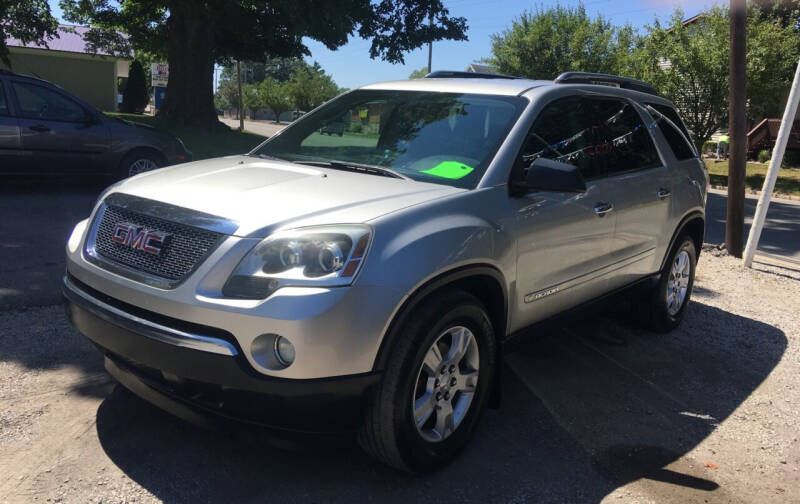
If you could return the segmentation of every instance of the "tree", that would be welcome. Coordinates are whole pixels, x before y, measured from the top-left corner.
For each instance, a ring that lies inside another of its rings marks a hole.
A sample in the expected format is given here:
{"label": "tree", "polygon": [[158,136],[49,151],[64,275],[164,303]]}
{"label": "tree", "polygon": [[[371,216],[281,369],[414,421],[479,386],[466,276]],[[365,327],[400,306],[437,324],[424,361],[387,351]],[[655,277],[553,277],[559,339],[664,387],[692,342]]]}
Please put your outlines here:
{"label": "tree", "polygon": [[[66,20],[93,26],[86,36],[92,47],[103,47],[120,53],[126,46],[165,54],[171,68],[165,104],[161,111],[164,118],[187,124],[213,128],[218,123],[213,102],[212,79],[214,64],[235,60],[265,61],[269,57],[299,57],[310,54],[304,42],[305,37],[322,42],[332,50],[344,45],[352,35],[371,40],[370,57],[403,63],[403,53],[419,48],[428,42],[445,39],[465,40],[466,23],[464,19],[451,16],[440,0],[343,0],[338,2],[257,0],[118,0],[60,0]],[[124,30],[128,36],[121,36],[117,30]]]}
{"label": "tree", "polygon": [[684,121],[693,134],[696,144],[700,147],[726,121],[728,105],[728,61],[729,48],[727,12],[715,6],[698,21],[687,25],[683,24],[683,12],[676,8],[668,25],[663,26],[656,20],[652,26],[648,26],[644,44],[636,56],[640,78],[652,84],[678,107]]}
{"label": "tree", "polygon": [[308,65],[295,71],[292,76],[288,90],[294,107],[303,111],[309,111],[330,99],[337,96],[339,89],[330,76],[326,74],[318,63],[316,62],[312,65]]}
{"label": "tree", "polygon": [[51,13],[47,0],[0,0],[0,61],[10,68],[12,64],[9,58],[9,51],[5,41],[9,38],[16,38],[26,44],[30,43],[47,45],[46,38],[57,37],[58,23]]}
{"label": "tree", "polygon": [[254,112],[264,107],[264,105],[258,91],[258,84],[252,83],[243,86],[242,91],[242,100],[244,109]]}
{"label": "tree", "polygon": [[635,34],[630,26],[618,28],[600,16],[593,20],[589,18],[583,6],[567,7],[559,6],[523,12],[506,31],[492,36],[492,56],[484,61],[495,67],[499,73],[550,80],[567,70],[610,73],[617,73],[631,54],[635,40]]}
{"label": "tree", "polygon": [[291,84],[287,82],[281,82],[276,79],[269,78],[261,82],[258,86],[258,92],[260,100],[263,106],[271,110],[274,114],[276,123],[280,122],[280,115],[284,112],[292,108],[292,99],[290,93],[290,89]]}
{"label": "tree", "polygon": [[134,60],[131,64],[129,71],[128,79],[123,94],[121,110],[128,113],[141,113],[149,101],[149,95],[147,83],[144,71],[142,65],[138,60]]}
{"label": "tree", "polygon": [[220,109],[238,109],[238,87],[235,80],[226,80],[228,81],[221,82],[215,96],[215,106]]}
{"label": "tree", "polygon": [[[678,107],[698,146],[708,140],[714,132],[726,124],[728,107],[729,29],[728,12],[727,8],[715,7],[704,13],[702,17],[687,26],[683,22],[683,11],[675,10],[668,25],[663,26],[657,21],[646,29],[647,34],[632,59],[631,74],[651,83]],[[800,54],[800,40],[792,23],[784,24],[774,10],[751,5],[748,13],[747,38],[747,112],[749,120],[756,121],[766,117],[780,116]]]}
{"label": "tree", "polygon": [[428,74],[427,67],[428,66],[415,70],[410,73],[408,78],[411,79],[416,79],[423,78]]}

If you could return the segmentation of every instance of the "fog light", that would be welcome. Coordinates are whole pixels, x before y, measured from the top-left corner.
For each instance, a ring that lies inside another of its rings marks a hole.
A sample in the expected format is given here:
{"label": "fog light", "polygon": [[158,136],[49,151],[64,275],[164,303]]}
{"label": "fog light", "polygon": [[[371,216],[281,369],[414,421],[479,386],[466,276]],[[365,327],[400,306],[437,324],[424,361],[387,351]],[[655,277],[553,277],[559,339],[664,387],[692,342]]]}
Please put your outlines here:
{"label": "fog light", "polygon": [[293,345],[285,338],[279,336],[275,338],[274,348],[275,356],[282,365],[287,367],[292,364],[295,358],[295,350]]}

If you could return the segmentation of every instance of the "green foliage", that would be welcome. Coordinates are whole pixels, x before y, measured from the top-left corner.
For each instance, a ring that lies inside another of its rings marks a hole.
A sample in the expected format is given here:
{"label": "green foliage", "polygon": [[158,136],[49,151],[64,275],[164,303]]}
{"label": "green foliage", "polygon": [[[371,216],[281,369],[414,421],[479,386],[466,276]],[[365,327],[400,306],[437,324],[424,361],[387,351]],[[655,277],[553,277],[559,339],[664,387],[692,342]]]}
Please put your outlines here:
{"label": "green foliage", "polygon": [[280,114],[292,108],[292,99],[290,90],[291,86],[291,82],[282,82],[272,78],[268,78],[261,82],[258,86],[258,93],[261,105],[271,110],[275,116],[275,123],[280,122]]}
{"label": "green foliage", "polygon": [[295,58],[311,54],[305,41],[316,40],[332,50],[342,46],[354,35],[370,41],[370,57],[403,64],[405,53],[421,47],[433,40],[466,40],[466,20],[451,16],[440,0],[343,0],[335,2],[322,2],[314,0],[243,0],[239,1],[213,0],[198,2],[191,0],[59,0],[66,20],[92,26],[86,37],[92,47],[101,47],[117,53],[127,53],[131,48],[166,57],[171,69],[165,104],[160,113],[171,120],[213,128],[217,121],[211,92],[213,65],[237,60],[265,62],[269,57]]}
{"label": "green foliage", "polygon": [[145,74],[142,65],[138,60],[134,60],[130,66],[127,82],[123,94],[121,108],[121,112],[132,113],[141,113],[149,101],[149,96],[148,87]]}
{"label": "green foliage", "polygon": [[636,41],[635,33],[630,26],[618,28],[600,16],[593,20],[589,18],[583,6],[567,7],[558,5],[547,9],[539,8],[534,11],[524,12],[513,21],[510,29],[492,36],[492,57],[485,60],[501,73],[540,79],[553,79],[562,72],[570,70],[622,74]]}
{"label": "green foliage", "polygon": [[769,161],[771,157],[771,153],[767,150],[762,150],[758,152],[758,154],[757,158],[760,163],[765,163]]}
{"label": "green foliage", "polygon": [[427,76],[428,70],[427,66],[413,71],[409,74],[408,79],[417,79],[425,77],[426,74]]}
{"label": "green foliage", "polygon": [[247,84],[242,86],[242,99],[244,110],[255,111],[264,107],[258,92],[258,84]]}
{"label": "green foliage", "polygon": [[714,6],[701,20],[689,25],[683,25],[683,11],[676,9],[667,25],[662,25],[657,19],[653,25],[646,28],[647,32],[640,49],[635,53],[633,66],[636,70],[636,76],[652,84],[679,108],[684,122],[692,132],[697,145],[702,145],[725,120],[728,106],[728,60],[729,48],[727,11]]}
{"label": "green foliage", "polygon": [[[683,12],[676,9],[668,25],[662,26],[658,21],[648,27],[641,48],[635,52],[633,68],[635,76],[651,83],[678,106],[698,145],[709,138],[714,131],[724,125],[727,119],[729,84],[729,21],[727,8],[713,7],[697,21],[685,27],[682,22]],[[780,116],[800,53],[800,37],[793,26],[782,26],[780,19],[769,16],[770,10],[762,10],[752,4],[748,10],[747,31],[747,77],[748,117],[752,120]]]}
{"label": "green foliage", "polygon": [[710,152],[716,152],[717,142],[711,141],[710,140],[708,141],[703,142],[701,151],[699,151],[703,154]]}
{"label": "green foliage", "polygon": [[11,63],[8,56],[9,52],[6,43],[6,38],[16,38],[25,43],[47,44],[47,39],[57,35],[58,22],[52,15],[47,0],[0,0],[0,62],[11,68]]}
{"label": "green foliage", "polygon": [[777,12],[772,9],[761,10],[752,5],[748,11],[747,32],[747,115],[752,120],[759,120],[765,117],[781,117],[788,93],[800,55],[800,34],[794,24],[783,26],[780,16],[774,17],[770,14]]}
{"label": "green foliage", "polygon": [[313,65],[299,69],[293,73],[290,83],[289,92],[294,108],[304,111],[309,111],[334,97],[338,94],[339,89],[329,75],[325,73],[319,64],[315,62]]}
{"label": "green foliage", "polygon": [[215,106],[220,109],[224,109],[229,110],[238,108],[238,87],[235,80],[230,80],[221,82],[215,95]]}

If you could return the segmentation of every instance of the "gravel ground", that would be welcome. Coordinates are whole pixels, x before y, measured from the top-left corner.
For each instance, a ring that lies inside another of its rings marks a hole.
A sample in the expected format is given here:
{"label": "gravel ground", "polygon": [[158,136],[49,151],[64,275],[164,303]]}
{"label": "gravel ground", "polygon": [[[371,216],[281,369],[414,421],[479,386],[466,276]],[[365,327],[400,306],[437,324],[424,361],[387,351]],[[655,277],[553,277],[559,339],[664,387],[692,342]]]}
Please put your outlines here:
{"label": "gravel ground", "polygon": [[580,502],[687,503],[726,502],[775,503],[800,502],[800,270],[758,263],[749,271],[734,259],[708,249],[701,258],[691,308],[681,328],[666,336],[646,333],[617,317],[588,316],[515,345],[507,360],[501,409],[488,411],[472,444],[449,468],[425,477],[408,477],[374,464],[347,440],[281,450],[242,434],[202,431],[168,416],[114,385],[104,372],[97,354],[65,321],[61,306],[34,307],[0,312],[0,502],[120,503],[125,502]]}

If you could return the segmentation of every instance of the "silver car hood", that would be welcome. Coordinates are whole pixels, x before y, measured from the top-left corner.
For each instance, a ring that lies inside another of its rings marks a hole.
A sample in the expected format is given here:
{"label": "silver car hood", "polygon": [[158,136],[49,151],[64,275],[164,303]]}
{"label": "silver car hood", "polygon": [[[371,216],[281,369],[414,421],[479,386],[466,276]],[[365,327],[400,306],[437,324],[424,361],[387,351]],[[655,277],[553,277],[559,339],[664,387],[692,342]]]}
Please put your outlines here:
{"label": "silver car hood", "polygon": [[465,190],[442,185],[308,166],[244,156],[232,156],[178,165],[142,174],[121,182],[113,191],[164,202],[233,220],[238,223],[236,236],[263,237],[280,228],[339,223],[362,223],[394,211]]}

